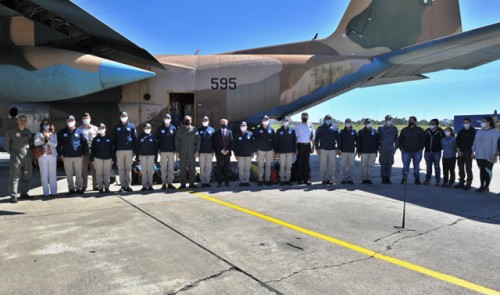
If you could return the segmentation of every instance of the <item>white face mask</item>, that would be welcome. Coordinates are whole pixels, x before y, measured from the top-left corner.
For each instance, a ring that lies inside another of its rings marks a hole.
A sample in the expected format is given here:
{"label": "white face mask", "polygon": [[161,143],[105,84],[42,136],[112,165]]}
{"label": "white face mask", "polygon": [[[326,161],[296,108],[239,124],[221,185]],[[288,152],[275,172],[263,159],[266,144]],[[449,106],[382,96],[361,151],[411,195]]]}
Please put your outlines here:
{"label": "white face mask", "polygon": [[487,123],[483,122],[481,122],[481,128],[483,128],[487,127]]}
{"label": "white face mask", "polygon": [[366,124],[366,128],[371,128],[372,126],[372,124]]}
{"label": "white face mask", "polygon": [[98,132],[100,135],[104,135],[106,131],[106,129],[99,129]]}
{"label": "white face mask", "polygon": [[286,122],[283,122],[283,126],[286,126],[284,127],[289,126],[289,122],[288,121],[284,121]]}
{"label": "white face mask", "polygon": [[208,127],[209,126],[209,122],[202,122],[203,127]]}
{"label": "white face mask", "polygon": [[344,125],[348,128],[352,127],[351,126],[351,123],[347,123]]}
{"label": "white face mask", "polygon": [[171,119],[164,119],[164,123],[168,125],[171,123]]}
{"label": "white face mask", "polygon": [[146,134],[150,134],[151,133],[151,129],[144,129],[144,133]]}
{"label": "white face mask", "polygon": [[126,123],[128,121],[128,117],[120,117],[120,119],[122,123]]}
{"label": "white face mask", "polygon": [[465,129],[469,129],[470,128],[470,124],[463,124],[463,126]]}
{"label": "white face mask", "polygon": [[44,130],[47,131],[50,129],[50,125],[48,124],[44,124],[43,127]]}
{"label": "white face mask", "polygon": [[82,124],[86,125],[90,124],[91,120],[89,119],[85,119],[81,121],[84,123]]}
{"label": "white face mask", "polygon": [[431,130],[432,129],[435,129],[436,127],[436,125],[433,125],[433,124],[429,126]]}
{"label": "white face mask", "polygon": [[75,126],[75,122],[73,121],[69,122],[67,122],[67,126],[71,128]]}
{"label": "white face mask", "polygon": [[247,131],[247,127],[240,127],[241,132],[246,132]]}
{"label": "white face mask", "polygon": [[447,131],[445,131],[445,134],[447,137],[451,136],[451,132]]}
{"label": "white face mask", "polygon": [[391,126],[393,122],[391,121],[393,120],[388,120],[387,122],[386,120],[386,125],[389,126]]}
{"label": "white face mask", "polygon": [[268,126],[269,124],[269,120],[264,120],[266,121],[262,121],[262,125],[264,126]]}

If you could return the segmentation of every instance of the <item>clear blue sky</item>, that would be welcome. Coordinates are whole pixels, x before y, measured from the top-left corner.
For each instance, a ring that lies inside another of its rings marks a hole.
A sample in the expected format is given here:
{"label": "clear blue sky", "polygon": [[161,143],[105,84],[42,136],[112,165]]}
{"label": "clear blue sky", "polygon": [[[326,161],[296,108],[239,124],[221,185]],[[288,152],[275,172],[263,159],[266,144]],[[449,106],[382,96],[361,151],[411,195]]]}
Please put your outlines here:
{"label": "clear blue sky", "polygon": [[[202,55],[307,40],[319,32],[319,38],[324,38],[335,30],[348,4],[349,0],[264,0],[242,1],[216,0],[212,1],[198,0],[184,0],[180,1],[166,0],[74,0],[74,2],[140,46],[154,54],[192,54],[199,48]],[[312,119],[316,121],[328,111],[337,119],[351,118],[358,119],[369,117],[381,120],[387,113],[400,117],[415,115],[420,119],[442,118],[451,118],[455,115],[492,113],[494,109],[500,110],[500,60],[468,71],[445,71],[428,75],[430,80],[353,90],[309,110]],[[495,23],[500,21],[500,0],[460,0],[464,31]]]}

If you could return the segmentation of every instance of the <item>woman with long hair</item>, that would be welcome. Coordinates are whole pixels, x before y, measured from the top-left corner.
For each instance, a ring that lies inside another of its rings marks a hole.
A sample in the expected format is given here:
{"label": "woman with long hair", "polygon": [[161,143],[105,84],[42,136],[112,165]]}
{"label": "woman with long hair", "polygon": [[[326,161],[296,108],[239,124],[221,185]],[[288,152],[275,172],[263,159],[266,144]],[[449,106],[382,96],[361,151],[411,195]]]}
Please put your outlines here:
{"label": "woman with long hair", "polygon": [[44,154],[38,158],[38,162],[40,169],[40,173],[44,196],[47,197],[57,196],[57,153],[56,149],[57,145],[57,135],[55,132],[55,128],[49,119],[43,119],[40,125],[40,131],[35,135],[34,142],[35,146],[44,146]]}
{"label": "woman with long hair", "polygon": [[489,187],[492,177],[493,166],[497,159],[497,146],[500,135],[498,131],[495,127],[495,123],[492,117],[487,116],[482,118],[481,123],[481,129],[477,131],[473,145],[473,149],[478,166],[480,170],[480,176],[481,186],[475,191],[479,193],[489,192]]}

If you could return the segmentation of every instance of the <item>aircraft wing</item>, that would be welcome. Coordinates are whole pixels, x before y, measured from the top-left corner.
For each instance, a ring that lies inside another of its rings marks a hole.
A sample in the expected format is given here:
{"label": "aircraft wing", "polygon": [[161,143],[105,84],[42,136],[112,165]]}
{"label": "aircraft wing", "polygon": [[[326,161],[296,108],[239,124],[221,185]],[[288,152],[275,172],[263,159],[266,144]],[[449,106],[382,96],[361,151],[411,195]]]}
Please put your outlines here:
{"label": "aircraft wing", "polygon": [[68,0],[31,0],[29,1],[0,1],[0,17],[18,16],[21,15],[35,22],[35,45],[65,49],[92,54],[97,56],[127,64],[136,63],[164,68],[152,55],[129,40],[75,4]]}
{"label": "aircraft wing", "polygon": [[389,64],[390,68],[361,86],[364,87],[422,79],[426,78],[423,74],[449,69],[459,69],[466,70],[500,59],[500,22],[492,25],[450,36],[438,39],[412,46],[376,57],[376,59]]}

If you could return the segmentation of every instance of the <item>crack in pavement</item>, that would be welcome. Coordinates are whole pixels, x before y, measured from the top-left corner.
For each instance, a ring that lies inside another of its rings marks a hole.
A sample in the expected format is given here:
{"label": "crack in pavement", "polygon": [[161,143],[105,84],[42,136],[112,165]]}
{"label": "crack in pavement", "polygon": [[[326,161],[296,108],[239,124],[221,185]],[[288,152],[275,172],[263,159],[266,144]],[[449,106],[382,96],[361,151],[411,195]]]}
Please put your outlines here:
{"label": "crack in pavement", "polygon": [[290,278],[296,275],[306,271],[312,271],[320,269],[327,269],[341,267],[347,265],[353,264],[359,262],[365,261],[373,258],[377,255],[384,252],[385,251],[380,251],[382,252],[377,252],[374,254],[368,257],[354,260],[338,264],[328,265],[319,266],[310,268],[305,268],[298,271],[296,271],[290,274],[279,279],[271,280],[263,282],[267,284],[270,283],[277,283]]}
{"label": "crack in pavement", "polygon": [[393,250],[391,249],[398,243],[403,240],[415,238],[417,237],[426,235],[432,232],[434,232],[446,227],[450,227],[454,226],[463,221],[469,220],[464,218],[460,218],[449,224],[443,225],[430,230],[413,235],[402,237],[398,239],[397,239],[389,245],[386,246],[386,250],[383,251]]}
{"label": "crack in pavement", "polygon": [[201,279],[199,279],[193,282],[189,283],[183,287],[173,292],[167,293],[169,295],[175,295],[179,293],[187,291],[194,288],[198,287],[200,283],[214,279],[221,276],[226,273],[234,270],[238,272],[238,269],[234,267],[231,267],[227,269]]}

